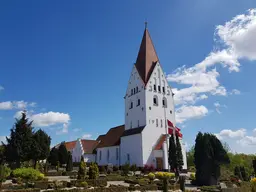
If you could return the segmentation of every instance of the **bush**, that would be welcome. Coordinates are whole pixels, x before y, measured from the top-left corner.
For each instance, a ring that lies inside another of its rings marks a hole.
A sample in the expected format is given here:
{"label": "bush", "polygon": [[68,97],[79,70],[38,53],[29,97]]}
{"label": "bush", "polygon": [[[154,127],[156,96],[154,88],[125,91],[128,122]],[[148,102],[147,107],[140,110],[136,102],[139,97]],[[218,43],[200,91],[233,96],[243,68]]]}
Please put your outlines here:
{"label": "bush", "polygon": [[84,179],[86,174],[86,162],[85,164],[84,159],[82,155],[81,158],[81,159],[79,167],[78,176],[77,178],[80,179]]}
{"label": "bush", "polygon": [[134,164],[130,166],[130,171],[134,171],[133,172],[137,171],[137,167],[136,164]]}
{"label": "bush", "polygon": [[175,174],[174,173],[164,172],[156,172],[155,174],[156,178],[160,179],[161,180],[166,179],[170,179],[175,178]]}
{"label": "bush", "polygon": [[14,177],[23,179],[24,180],[34,181],[37,180],[42,180],[44,178],[44,174],[43,174],[39,171],[35,169],[31,168],[17,168],[19,169],[15,169],[12,174],[13,174]]}
{"label": "bush", "polygon": [[154,180],[155,178],[155,174],[153,173],[149,173],[148,176],[150,180]]}
{"label": "bush", "polygon": [[156,170],[155,169],[153,165],[145,165],[143,169],[143,172],[146,173],[152,172]]}
{"label": "bush", "polygon": [[98,178],[99,174],[99,170],[97,164],[93,163],[92,163],[89,168],[89,179],[94,179]]}
{"label": "bush", "polygon": [[128,163],[122,166],[122,170],[124,175],[128,175],[130,169],[130,165]]}
{"label": "bush", "polygon": [[89,186],[98,187],[103,187],[107,186],[107,180],[103,179],[86,179],[85,181],[87,182]]}
{"label": "bush", "polygon": [[8,168],[8,167],[4,165],[0,165],[0,183],[5,181],[8,176],[9,178],[9,176],[11,172],[10,168]]}
{"label": "bush", "polygon": [[79,187],[85,187],[83,188],[88,187],[88,183],[85,181],[83,181],[81,182]]}

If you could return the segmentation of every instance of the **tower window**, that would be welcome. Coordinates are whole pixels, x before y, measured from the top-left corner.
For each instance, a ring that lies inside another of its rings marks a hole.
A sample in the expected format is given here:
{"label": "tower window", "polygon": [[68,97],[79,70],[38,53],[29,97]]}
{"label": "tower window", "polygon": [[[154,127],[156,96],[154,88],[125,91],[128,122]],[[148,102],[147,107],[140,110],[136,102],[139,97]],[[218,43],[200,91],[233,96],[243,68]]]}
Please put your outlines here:
{"label": "tower window", "polygon": [[153,104],[156,106],[158,106],[158,97],[155,95],[153,98]]}
{"label": "tower window", "polygon": [[154,91],[156,91],[156,85],[154,85]]}
{"label": "tower window", "polygon": [[137,104],[138,107],[140,104],[140,99],[138,99]]}
{"label": "tower window", "polygon": [[158,86],[158,92],[161,92],[161,88],[162,87]]}
{"label": "tower window", "polygon": [[172,110],[170,110],[170,114],[172,114]]}
{"label": "tower window", "polygon": [[164,97],[162,101],[163,107],[166,108],[167,108],[167,101],[165,97]]}
{"label": "tower window", "polygon": [[130,109],[134,108],[133,107],[133,102],[131,102],[130,105]]}
{"label": "tower window", "polygon": [[163,123],[161,118],[160,123],[161,123],[161,127],[163,127]]}
{"label": "tower window", "polygon": [[131,89],[131,95],[133,95],[133,89]]}
{"label": "tower window", "polygon": [[137,93],[135,91],[135,87],[133,90],[134,94]]}
{"label": "tower window", "polygon": [[138,93],[138,87],[136,87],[136,93]]}
{"label": "tower window", "polygon": [[158,119],[156,119],[156,127],[158,127]]}
{"label": "tower window", "polygon": [[165,92],[165,87],[162,87],[162,90],[164,94]]}

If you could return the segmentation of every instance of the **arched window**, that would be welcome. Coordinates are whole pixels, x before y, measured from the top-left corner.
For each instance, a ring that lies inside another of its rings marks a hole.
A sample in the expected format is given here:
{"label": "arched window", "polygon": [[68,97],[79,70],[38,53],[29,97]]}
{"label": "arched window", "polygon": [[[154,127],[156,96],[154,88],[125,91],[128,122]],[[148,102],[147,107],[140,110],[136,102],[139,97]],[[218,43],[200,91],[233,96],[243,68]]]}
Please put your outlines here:
{"label": "arched window", "polygon": [[138,99],[137,102],[137,106],[141,105],[140,104],[140,99]]}
{"label": "arched window", "polygon": [[158,127],[158,119],[156,119],[156,127]]}
{"label": "arched window", "polygon": [[138,93],[138,87],[136,87],[136,93]]}
{"label": "arched window", "polygon": [[135,91],[135,87],[133,90],[134,94],[137,93]]}
{"label": "arched window", "polygon": [[133,107],[133,102],[131,102],[130,105],[130,109],[134,108]]}
{"label": "arched window", "polygon": [[162,127],[163,127],[163,123],[162,119],[160,120],[161,126]]}
{"label": "arched window", "polygon": [[131,95],[133,95],[133,89],[131,89]]}
{"label": "arched window", "polygon": [[158,97],[155,95],[153,98],[153,105],[158,106]]}
{"label": "arched window", "polygon": [[166,108],[167,108],[167,99],[164,97],[162,101],[163,107]]}

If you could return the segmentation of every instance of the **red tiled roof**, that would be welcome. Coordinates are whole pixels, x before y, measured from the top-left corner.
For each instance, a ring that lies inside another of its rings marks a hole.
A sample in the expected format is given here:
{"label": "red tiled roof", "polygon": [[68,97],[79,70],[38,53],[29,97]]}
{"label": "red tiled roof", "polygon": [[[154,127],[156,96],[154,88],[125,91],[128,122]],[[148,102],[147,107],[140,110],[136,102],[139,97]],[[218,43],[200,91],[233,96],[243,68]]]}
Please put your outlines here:
{"label": "red tiled roof", "polygon": [[[65,142],[66,149],[69,151],[70,151],[75,148],[76,142],[77,141],[72,141],[68,142]],[[55,146],[57,148],[61,145],[59,144]]]}
{"label": "red tiled roof", "polygon": [[93,153],[94,148],[95,149],[99,142],[95,140],[81,140],[82,145],[84,152],[85,153],[89,154]]}
{"label": "red tiled roof", "polygon": [[124,125],[120,125],[122,126],[118,126],[110,129],[106,134],[107,135],[102,135],[97,138],[98,141],[100,138],[100,143],[98,144],[96,148],[108,147],[113,146],[120,145],[120,138],[122,135],[125,129]]}
{"label": "red tiled roof", "polygon": [[162,135],[158,141],[158,142],[155,147],[154,150],[162,150],[162,146],[164,142],[166,139],[166,135]]}
{"label": "red tiled roof", "polygon": [[141,77],[145,84],[147,84],[151,74],[152,73],[157,61],[159,61],[157,54],[155,50],[154,46],[147,28],[146,28],[144,32],[142,41],[140,47],[135,65]]}

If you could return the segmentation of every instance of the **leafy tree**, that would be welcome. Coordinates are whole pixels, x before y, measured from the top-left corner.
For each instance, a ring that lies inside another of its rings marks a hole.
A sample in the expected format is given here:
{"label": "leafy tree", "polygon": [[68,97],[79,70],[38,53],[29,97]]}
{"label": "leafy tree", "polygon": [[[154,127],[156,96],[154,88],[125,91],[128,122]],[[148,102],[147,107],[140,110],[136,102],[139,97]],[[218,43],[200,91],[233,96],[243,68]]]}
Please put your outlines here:
{"label": "leafy tree", "polygon": [[240,169],[241,174],[243,182],[244,181],[248,181],[248,177],[247,173],[245,169],[245,167],[241,166]]}
{"label": "leafy tree", "polygon": [[57,148],[53,147],[50,152],[48,159],[48,161],[51,165],[56,166],[58,165],[59,155],[59,150]]}
{"label": "leafy tree", "polygon": [[195,151],[194,160],[195,158],[196,174],[196,181],[198,185],[217,185],[218,180],[220,176],[220,165],[225,164],[229,164],[230,162],[229,158],[226,152],[218,138],[215,135],[207,133],[201,134],[203,133],[199,132],[196,138]]}
{"label": "leafy tree", "polygon": [[23,111],[21,119],[16,119],[16,122],[14,126],[11,130],[10,138],[6,137],[7,143],[5,146],[5,155],[8,162],[16,162],[16,166],[20,168],[21,162],[28,161],[34,156],[32,149],[33,143],[33,131],[32,122],[27,119],[25,111],[24,113]]}
{"label": "leafy tree", "polygon": [[181,146],[180,141],[178,135],[176,135],[176,154],[177,170],[180,171],[181,171],[184,164],[183,159],[182,149]]}
{"label": "leafy tree", "polygon": [[85,164],[83,156],[81,156],[80,165],[79,166],[78,175],[77,179],[84,179],[86,174],[86,162]]}
{"label": "leafy tree", "polygon": [[174,137],[174,135],[171,135],[170,139],[169,137],[169,163],[171,170],[174,170],[172,171],[176,170],[177,166],[176,151],[176,147]]}
{"label": "leafy tree", "polygon": [[72,156],[71,152],[68,152],[68,159],[66,167],[66,171],[69,172],[67,171],[72,171],[73,169],[73,165]]}
{"label": "leafy tree", "polygon": [[49,155],[50,151],[50,147],[51,139],[45,132],[40,129],[33,135],[34,142],[33,147],[33,152],[34,168],[36,168],[36,165],[38,160],[42,160],[46,159]]}
{"label": "leafy tree", "polygon": [[59,147],[58,152],[59,150],[59,155],[58,160],[59,158],[60,165],[67,164],[68,158],[68,152],[65,145],[65,142],[62,142]]}

